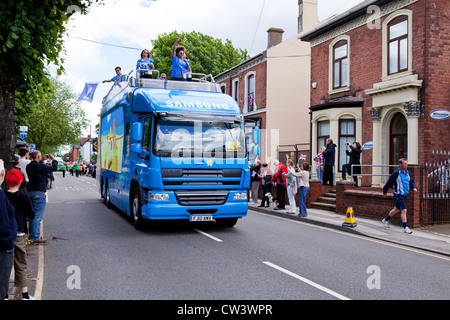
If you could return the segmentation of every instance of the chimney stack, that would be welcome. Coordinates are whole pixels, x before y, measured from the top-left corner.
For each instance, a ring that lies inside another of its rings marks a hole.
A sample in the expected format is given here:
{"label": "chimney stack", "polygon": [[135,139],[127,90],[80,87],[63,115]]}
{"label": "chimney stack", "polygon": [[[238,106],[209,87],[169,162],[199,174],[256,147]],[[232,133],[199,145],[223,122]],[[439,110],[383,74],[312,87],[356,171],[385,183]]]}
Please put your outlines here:
{"label": "chimney stack", "polygon": [[284,32],[284,30],[283,29],[271,27],[267,30],[268,36],[268,44],[267,49],[268,49],[281,43],[282,41],[282,35]]}
{"label": "chimney stack", "polygon": [[318,18],[318,0],[298,0],[299,13],[298,16],[298,33],[306,32],[316,27],[319,23]]}

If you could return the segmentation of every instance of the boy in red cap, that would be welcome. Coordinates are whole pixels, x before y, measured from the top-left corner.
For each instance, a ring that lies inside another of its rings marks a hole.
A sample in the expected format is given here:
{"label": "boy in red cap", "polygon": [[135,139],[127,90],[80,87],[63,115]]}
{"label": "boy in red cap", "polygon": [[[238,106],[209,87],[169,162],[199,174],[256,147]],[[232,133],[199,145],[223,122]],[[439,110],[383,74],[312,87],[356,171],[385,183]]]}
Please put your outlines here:
{"label": "boy in red cap", "polygon": [[14,282],[14,286],[21,289],[22,295],[22,299],[27,300],[34,300],[34,298],[28,294],[27,269],[26,237],[28,232],[27,223],[27,219],[34,219],[35,213],[30,198],[27,194],[20,191],[19,188],[24,179],[23,174],[18,170],[10,170],[6,175],[5,179],[10,188],[9,190],[5,192],[8,199],[15,209],[15,216],[17,224],[17,236],[15,240],[14,261],[14,269],[15,273]]}

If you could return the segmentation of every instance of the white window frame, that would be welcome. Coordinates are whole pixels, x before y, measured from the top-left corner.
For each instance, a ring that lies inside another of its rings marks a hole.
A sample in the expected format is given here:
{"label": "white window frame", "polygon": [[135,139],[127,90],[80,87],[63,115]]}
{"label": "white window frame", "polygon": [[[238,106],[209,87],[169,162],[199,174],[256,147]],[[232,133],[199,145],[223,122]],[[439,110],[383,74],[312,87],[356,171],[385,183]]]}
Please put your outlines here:
{"label": "white window frame", "polygon": [[[402,9],[392,13],[383,21],[382,26],[382,81],[389,80],[393,78],[401,77],[412,74],[412,36],[413,38],[412,32],[413,28],[412,24],[413,14],[411,10],[407,9]],[[408,48],[407,52],[408,56],[408,66],[407,70],[399,72],[389,75],[388,70],[388,62],[389,58],[388,53],[388,34],[389,30],[388,25],[392,20],[401,16],[407,16],[408,26]]]}
{"label": "white window frame", "polygon": [[[346,35],[342,35],[337,37],[330,43],[329,48],[329,87],[328,94],[333,94],[341,92],[350,91],[350,84],[351,78],[350,80],[351,58],[351,49],[350,36]],[[333,71],[334,65],[333,57],[334,47],[339,41],[343,40],[347,42],[347,61],[348,65],[347,70],[347,85],[333,90],[333,85],[334,81],[333,77],[334,73]]]}
{"label": "white window frame", "polygon": [[[231,95],[234,100],[239,104],[239,89],[240,83],[239,78],[237,78],[232,80],[232,93]],[[236,82],[237,84],[237,89],[238,89],[236,93]]]}
{"label": "white window frame", "polygon": [[249,77],[253,75],[255,80],[255,85],[254,104],[254,110],[251,112],[254,112],[258,110],[258,108],[256,102],[256,71],[249,71],[245,76],[245,87],[244,102],[243,113],[249,113],[248,96],[249,95],[248,88],[248,81]]}

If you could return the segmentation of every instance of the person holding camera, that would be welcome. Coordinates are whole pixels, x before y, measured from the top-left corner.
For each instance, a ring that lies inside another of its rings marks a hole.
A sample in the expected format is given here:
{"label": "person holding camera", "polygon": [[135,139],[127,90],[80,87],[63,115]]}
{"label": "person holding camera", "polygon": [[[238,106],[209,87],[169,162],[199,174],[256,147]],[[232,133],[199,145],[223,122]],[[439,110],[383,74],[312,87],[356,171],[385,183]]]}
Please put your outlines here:
{"label": "person holding camera", "polygon": [[[360,143],[355,141],[351,146],[347,141],[346,146],[346,154],[351,157],[349,163],[343,164],[342,169],[342,180],[340,181],[346,181],[346,173],[352,174],[351,173],[351,166],[354,164],[360,165],[360,158],[362,150]],[[353,169],[353,174],[359,174],[361,173],[361,167],[359,166],[354,166]],[[356,183],[356,187],[358,187],[358,179],[356,175],[354,175],[353,178],[354,182]],[[348,150],[349,146],[351,151]]]}
{"label": "person holding camera", "polygon": [[29,231],[30,235],[29,239],[34,243],[45,243],[47,239],[43,239],[40,235],[40,229],[46,205],[47,178],[47,174],[57,170],[57,166],[58,162],[55,160],[53,155],[46,155],[47,159],[52,159],[51,167],[41,162],[42,156],[40,151],[36,150],[31,153],[31,162],[27,165],[26,169],[29,180],[27,187],[28,194],[31,199],[35,213],[35,218],[29,221]]}

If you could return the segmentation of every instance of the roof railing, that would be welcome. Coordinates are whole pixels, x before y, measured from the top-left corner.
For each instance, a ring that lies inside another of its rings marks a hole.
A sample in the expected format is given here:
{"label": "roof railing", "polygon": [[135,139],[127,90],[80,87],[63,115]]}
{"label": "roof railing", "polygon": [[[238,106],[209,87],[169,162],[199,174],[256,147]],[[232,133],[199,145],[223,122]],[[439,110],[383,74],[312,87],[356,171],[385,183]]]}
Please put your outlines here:
{"label": "roof railing", "polygon": [[[113,85],[107,94],[103,99],[102,103],[114,97],[121,91],[127,87],[156,88],[162,89],[177,90],[203,91],[210,92],[221,92],[221,88],[215,81],[211,74],[197,73],[192,73],[189,79],[191,80],[179,81],[161,79],[159,70],[153,69],[154,70],[144,69],[135,69],[119,78],[116,82],[115,80]],[[135,77],[130,75],[135,72]]]}

